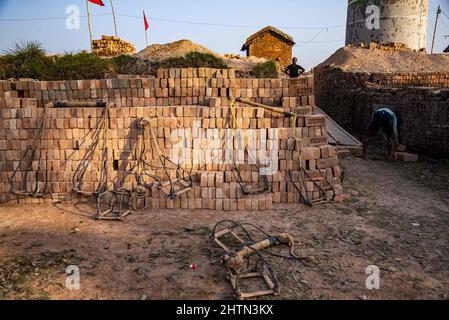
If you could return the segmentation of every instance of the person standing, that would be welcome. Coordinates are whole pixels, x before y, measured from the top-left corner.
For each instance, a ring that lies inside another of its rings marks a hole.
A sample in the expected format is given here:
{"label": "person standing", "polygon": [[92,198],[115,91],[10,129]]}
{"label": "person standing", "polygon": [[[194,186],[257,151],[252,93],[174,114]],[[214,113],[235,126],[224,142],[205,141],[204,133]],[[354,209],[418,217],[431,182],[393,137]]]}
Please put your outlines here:
{"label": "person standing", "polygon": [[305,70],[302,66],[301,66],[297,64],[298,60],[296,57],[292,59],[292,64],[288,66],[284,72],[291,78],[297,78],[306,71]]}

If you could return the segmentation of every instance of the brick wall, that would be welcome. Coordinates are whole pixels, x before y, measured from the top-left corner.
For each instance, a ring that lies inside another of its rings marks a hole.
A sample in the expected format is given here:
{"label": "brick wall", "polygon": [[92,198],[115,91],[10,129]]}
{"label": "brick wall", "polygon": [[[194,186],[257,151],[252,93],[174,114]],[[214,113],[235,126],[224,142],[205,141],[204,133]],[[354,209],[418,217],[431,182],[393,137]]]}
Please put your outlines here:
{"label": "brick wall", "polygon": [[449,106],[449,90],[437,90],[430,88],[421,88],[417,87],[399,90],[395,89],[388,89],[372,90],[367,93],[366,101],[368,110],[376,110],[382,105],[390,106],[397,113],[399,120],[399,134],[401,142],[405,144],[413,151],[425,153],[439,157],[449,157],[449,118],[448,114]]}
{"label": "brick wall", "polygon": [[327,66],[314,69],[314,77],[316,94],[318,99],[328,91],[357,89],[361,87],[364,87],[367,82],[382,86],[383,87],[402,87],[415,86],[438,87],[449,88],[449,72],[433,73],[394,73],[392,74],[378,73],[346,72],[339,68],[332,68]]}
{"label": "brick wall", "polygon": [[289,44],[268,32],[259,37],[252,42],[249,46],[248,55],[253,56],[264,58],[272,60],[279,61],[280,66],[285,69],[292,61],[292,45]]}
{"label": "brick wall", "polygon": [[149,78],[145,79],[133,78],[93,80],[65,81],[0,81],[0,97],[13,98],[36,98],[41,105],[49,101],[61,100],[74,101],[88,101],[99,99],[114,102],[116,106],[133,106],[137,107],[148,106],[199,105],[209,105],[210,98],[215,97],[227,98],[231,97],[248,98],[273,106],[282,106],[282,97],[300,97],[304,104],[314,104],[313,89],[313,80],[310,76],[298,79],[266,79],[236,78],[234,70],[221,70],[205,68],[193,69],[181,69],[159,70],[157,78]]}
{"label": "brick wall", "polygon": [[[279,145],[275,162],[278,169],[274,175],[268,176],[270,187],[267,193],[249,196],[243,194],[230,164],[185,164],[186,169],[193,172],[192,190],[176,199],[168,199],[158,188],[148,188],[149,208],[169,208],[235,210],[268,210],[276,203],[292,203],[301,201],[294,183],[305,182],[298,187],[311,199],[317,199],[323,195],[319,188],[326,186],[329,180],[341,194],[340,177],[341,173],[335,148],[328,145],[324,117],[313,115],[313,97],[310,77],[293,80],[269,79],[238,79],[228,70],[194,69],[159,70],[157,79],[130,79],[42,82],[34,81],[0,81],[0,175],[0,202],[16,200],[17,196],[9,193],[11,186],[9,182],[15,169],[22,166],[13,180],[14,188],[32,193],[37,181],[40,191],[45,189],[50,199],[78,200],[79,196],[72,192],[74,175],[78,167],[84,164],[88,166],[81,186],[84,192],[93,192],[99,182],[103,163],[109,175],[108,189],[126,188],[132,190],[137,187],[134,173],[137,163],[136,149],[138,145],[141,119],[148,119],[162,152],[170,156],[178,138],[186,138],[185,145],[189,154],[203,154],[210,149],[219,155],[223,145],[205,148],[204,143],[215,142],[209,134],[217,134],[221,138],[231,126],[229,100],[231,96],[244,97],[282,107],[286,110],[296,111],[302,115],[296,119],[294,128],[290,127],[291,119],[261,109],[235,104],[236,123],[238,128],[257,133],[257,139],[263,139],[265,146]],[[250,188],[260,188],[263,183],[258,167],[248,164],[248,154],[236,146],[231,150],[247,161],[239,166],[242,181]],[[165,176],[155,146],[150,137],[150,130],[145,128],[145,137],[147,173],[158,176]],[[102,108],[53,108],[51,102],[58,100],[87,102],[102,99],[111,103],[107,118]],[[103,120],[108,129],[102,131],[107,137],[105,146],[101,142],[90,156],[89,147],[93,141],[93,134]],[[21,161],[34,136],[43,149],[42,158],[35,156]],[[176,168],[172,167],[167,170],[172,179],[176,176]],[[38,202],[38,199],[18,197],[23,201]],[[189,135],[179,134],[179,129],[186,129]],[[37,130],[44,120],[43,131]],[[30,164],[30,170],[25,170],[26,164]],[[238,145],[233,137],[232,146]]]}
{"label": "brick wall", "polygon": [[[447,97],[449,84],[449,73],[433,74],[384,75],[378,74],[346,73],[339,69],[322,69],[316,71],[314,75],[315,81],[315,88],[317,104],[347,130],[359,136],[364,133],[369,122],[373,112],[383,106],[389,106],[397,113],[399,120],[399,133],[401,142],[408,145],[411,150],[441,156],[448,155],[449,145],[449,122],[446,115],[449,105]],[[378,89],[366,87],[366,82],[370,82],[380,86]],[[423,87],[413,87],[418,85]]]}

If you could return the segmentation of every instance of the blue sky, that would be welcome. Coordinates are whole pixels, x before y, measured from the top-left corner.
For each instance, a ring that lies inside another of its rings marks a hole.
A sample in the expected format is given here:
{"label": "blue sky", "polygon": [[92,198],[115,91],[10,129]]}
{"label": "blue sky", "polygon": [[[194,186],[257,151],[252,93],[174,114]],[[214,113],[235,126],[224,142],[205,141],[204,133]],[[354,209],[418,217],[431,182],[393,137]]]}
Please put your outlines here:
{"label": "blue sky", "polygon": [[[201,44],[218,53],[238,53],[246,38],[263,26],[270,25],[278,27],[295,38],[297,45],[294,49],[294,53],[306,68],[311,68],[324,60],[336,50],[344,45],[347,0],[323,0],[319,1],[291,0],[198,0],[191,1],[172,0],[113,0],[118,17],[118,28],[119,36],[136,44],[139,51],[145,47],[145,38],[143,29],[142,10],[145,10],[150,21],[149,43],[165,43],[185,38]],[[81,18],[81,30],[71,31],[65,28],[65,13],[67,5],[79,5],[82,15],[86,15],[85,0],[0,0],[0,50],[11,48],[17,40],[39,40],[50,53],[60,53],[66,51],[78,51],[89,47],[89,39],[86,18]],[[94,38],[98,38],[103,34],[113,34],[112,16],[94,16],[111,12],[109,0],[103,0],[107,7],[90,6],[93,17],[93,28]],[[449,18],[442,15],[439,31],[436,38],[436,52],[441,52],[449,43],[449,38],[443,40],[443,35],[449,35]],[[440,4],[449,16],[449,0],[430,0],[429,35],[429,48],[437,4]],[[4,19],[39,18],[58,18],[53,20],[25,21],[4,21]],[[205,24],[176,23],[172,21],[200,22]],[[323,27],[330,26],[328,30],[301,27]],[[214,26],[209,24],[232,25],[234,26]]]}

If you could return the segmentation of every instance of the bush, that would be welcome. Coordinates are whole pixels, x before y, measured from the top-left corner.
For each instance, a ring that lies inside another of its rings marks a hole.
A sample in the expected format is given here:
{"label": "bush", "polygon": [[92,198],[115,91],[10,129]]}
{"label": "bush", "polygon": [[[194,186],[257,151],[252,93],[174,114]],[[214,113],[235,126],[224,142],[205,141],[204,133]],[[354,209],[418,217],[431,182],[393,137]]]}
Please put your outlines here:
{"label": "bush", "polygon": [[39,42],[21,42],[16,44],[14,49],[7,50],[4,55],[0,57],[0,79],[19,78],[29,78],[41,80],[67,80],[90,79],[100,79],[104,78],[106,73],[127,74],[147,74],[160,68],[175,68],[204,67],[222,69],[228,68],[221,58],[208,54],[192,52],[183,57],[169,59],[159,62],[153,62],[126,55],[122,55],[109,59],[103,59],[87,52],[73,53],[69,53],[59,56],[48,56],[42,46]]}
{"label": "bush", "polygon": [[7,76],[5,67],[6,63],[6,59],[5,56],[1,55],[0,56],[0,79],[7,79]]}
{"label": "bush", "polygon": [[70,53],[56,58],[54,65],[54,79],[61,80],[93,79],[101,79],[105,77],[105,74],[111,70],[111,65],[109,60],[103,59],[86,52],[81,52],[74,54]]}
{"label": "bush", "polygon": [[89,79],[103,79],[105,75],[111,68],[110,62],[86,52],[83,52],[74,54],[70,53],[60,56],[49,57],[39,42],[18,42],[14,48],[6,51],[4,55],[0,57],[0,79],[18,78],[29,78],[41,80],[66,80]]}
{"label": "bush", "polygon": [[221,69],[226,69],[228,68],[222,59],[211,54],[200,53],[196,52],[189,52],[185,57],[171,58],[167,59],[160,62],[156,63],[156,69],[159,68],[197,68],[201,67]]}
{"label": "bush", "polygon": [[268,62],[258,64],[253,68],[252,73],[256,78],[277,78],[278,76],[278,64],[274,61],[266,61]]}
{"label": "bush", "polygon": [[128,55],[119,55],[119,56],[112,58],[113,68],[115,73],[118,74],[133,74],[137,64],[138,58]]}
{"label": "bush", "polygon": [[22,42],[16,43],[15,47],[6,51],[5,54],[0,61],[1,63],[0,69],[2,69],[1,76],[3,79],[12,78],[23,78],[46,79],[50,78],[53,71],[53,62],[51,57],[47,56],[45,51],[40,43],[32,41],[33,42]]}
{"label": "bush", "polygon": [[195,68],[204,67],[222,69],[226,69],[228,68],[221,58],[208,54],[193,52],[191,52],[182,57],[171,58],[160,61],[152,61],[148,59],[142,59],[127,55],[118,56],[111,59],[113,69],[116,74],[155,74],[158,68]]}

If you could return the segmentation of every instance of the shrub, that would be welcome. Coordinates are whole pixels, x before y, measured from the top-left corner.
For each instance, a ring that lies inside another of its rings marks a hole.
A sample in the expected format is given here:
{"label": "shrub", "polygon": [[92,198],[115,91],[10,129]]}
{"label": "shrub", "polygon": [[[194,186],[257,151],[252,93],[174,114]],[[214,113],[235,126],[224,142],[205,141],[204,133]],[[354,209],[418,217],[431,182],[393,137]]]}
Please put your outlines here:
{"label": "shrub", "polygon": [[197,68],[202,67],[222,69],[226,69],[228,68],[222,59],[211,54],[200,53],[196,52],[189,52],[186,56],[174,58],[170,58],[162,61],[156,64],[156,68]]}
{"label": "shrub", "polygon": [[40,43],[32,41],[32,42],[18,42],[13,49],[7,50],[3,56],[0,56],[0,79],[17,78],[31,78],[41,80],[66,80],[89,79],[102,79],[111,68],[110,62],[86,52],[74,53],[76,54],[68,53],[61,56],[48,56]]}
{"label": "shrub", "polygon": [[81,52],[76,54],[68,53],[55,59],[54,68],[54,79],[61,80],[93,79],[101,79],[105,77],[105,74],[111,70],[111,65],[109,60],[103,59],[86,52]]}
{"label": "shrub", "polygon": [[255,66],[252,71],[252,74],[257,78],[277,78],[278,76],[278,64],[274,61],[271,61],[271,60],[264,63],[260,63]]}
{"label": "shrub", "polygon": [[1,69],[4,69],[1,73],[2,78],[6,79],[9,78],[24,78],[47,79],[53,74],[53,62],[51,57],[47,56],[45,51],[40,43],[35,41],[27,42],[21,42],[23,41],[16,43],[14,48],[7,50],[1,60]]}
{"label": "shrub", "polygon": [[1,55],[0,56],[0,79],[5,79],[7,78],[6,69],[6,65],[5,67],[6,60],[5,56]]}
{"label": "shrub", "polygon": [[90,79],[100,79],[104,78],[106,73],[129,74],[147,74],[160,68],[174,68],[205,67],[221,69],[228,68],[221,58],[208,54],[192,52],[183,57],[176,58],[172,58],[159,62],[152,62],[127,55],[123,55],[108,59],[103,59],[87,52],[73,53],[69,53],[59,56],[48,56],[42,46],[39,42],[20,42],[12,49],[5,52],[5,55],[0,56],[0,79],[17,78],[31,78],[41,80],[67,80]]}
{"label": "shrub", "polygon": [[120,55],[113,58],[112,57],[113,68],[115,73],[120,74],[134,74],[136,69],[137,65],[138,58],[128,55]]}

